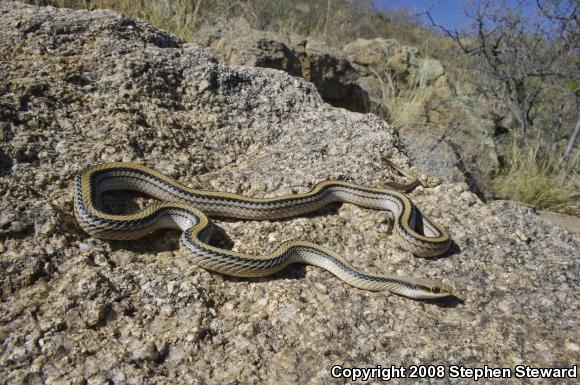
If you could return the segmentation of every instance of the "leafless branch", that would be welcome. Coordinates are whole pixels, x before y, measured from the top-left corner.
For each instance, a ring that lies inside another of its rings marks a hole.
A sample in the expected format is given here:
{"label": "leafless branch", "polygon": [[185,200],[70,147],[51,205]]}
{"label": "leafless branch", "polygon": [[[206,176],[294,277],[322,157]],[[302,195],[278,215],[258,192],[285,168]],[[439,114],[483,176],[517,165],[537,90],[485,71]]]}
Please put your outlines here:
{"label": "leafless branch", "polygon": [[562,90],[565,82],[580,76],[579,61],[580,34],[578,24],[578,7],[574,0],[556,0],[550,1],[536,0],[537,13],[533,17],[520,10],[525,2],[522,0],[515,5],[489,0],[482,0],[465,12],[471,21],[470,29],[463,33],[448,28],[436,22],[429,9],[425,15],[433,27],[439,30],[452,39],[463,52],[471,57],[473,69],[481,75],[477,77],[478,87],[482,94],[498,100],[511,111],[519,122],[521,136],[525,139],[532,128],[539,129],[535,125],[539,110],[545,111],[542,105],[547,98],[557,98],[552,101],[555,124],[563,113],[578,113],[568,108],[557,108],[563,104],[568,107],[573,100],[567,92],[555,93],[556,88]]}

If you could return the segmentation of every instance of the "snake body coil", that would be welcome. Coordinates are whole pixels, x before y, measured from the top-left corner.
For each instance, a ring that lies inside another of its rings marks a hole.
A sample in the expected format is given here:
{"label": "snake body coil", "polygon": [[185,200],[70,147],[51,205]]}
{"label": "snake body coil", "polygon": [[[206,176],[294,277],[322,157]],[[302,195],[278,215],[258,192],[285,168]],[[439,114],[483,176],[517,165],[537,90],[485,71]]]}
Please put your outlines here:
{"label": "snake body coil", "polygon": [[[444,230],[418,213],[415,207],[406,195],[392,189],[363,187],[343,181],[325,181],[318,184],[308,193],[289,195],[271,198],[252,198],[229,193],[191,189],[152,169],[133,163],[105,163],[87,167],[78,173],[75,183],[75,213],[82,228],[88,233],[96,237],[106,239],[137,239],[161,228],[173,228],[182,230],[181,242],[190,252],[194,262],[203,268],[232,276],[247,277],[257,277],[270,275],[293,263],[306,263],[324,268],[351,285],[366,290],[387,290],[400,295],[415,298],[437,298],[452,295],[452,288],[437,280],[411,278],[398,276],[380,276],[367,274],[357,270],[332,250],[307,241],[289,241],[283,243],[270,253],[262,256],[249,255],[215,247],[207,243],[211,237],[212,225],[207,216],[251,220],[271,220],[297,216],[317,210],[333,202],[346,202],[373,209],[389,210],[395,214],[394,234],[401,246],[418,256],[427,257],[440,255],[446,252],[449,246],[449,237]],[[112,215],[102,211],[101,198],[104,191],[131,190],[147,194],[162,201],[133,214],[127,215]],[[422,234],[415,229],[422,228]]]}

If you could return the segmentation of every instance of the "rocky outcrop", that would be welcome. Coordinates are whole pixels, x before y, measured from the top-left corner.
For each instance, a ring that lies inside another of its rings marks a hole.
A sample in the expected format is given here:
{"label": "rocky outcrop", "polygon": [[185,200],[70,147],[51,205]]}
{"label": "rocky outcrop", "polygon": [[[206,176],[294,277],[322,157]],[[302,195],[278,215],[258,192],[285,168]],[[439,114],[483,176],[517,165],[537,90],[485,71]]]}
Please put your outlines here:
{"label": "rocky outcrop", "polygon": [[359,75],[359,84],[368,92],[371,103],[371,111],[383,116],[394,115],[388,108],[404,108],[400,104],[390,103],[389,98],[401,98],[414,106],[413,112],[418,117],[401,134],[415,163],[446,181],[463,181],[468,183],[471,189],[481,195],[485,195],[485,175],[498,169],[500,161],[496,144],[496,136],[506,132],[505,118],[498,114],[485,100],[469,98],[459,94],[449,79],[443,66],[438,60],[422,57],[418,48],[405,46],[393,39],[376,38],[371,40],[359,39],[345,46],[343,50],[348,56]]}
{"label": "rocky outcrop", "polygon": [[505,132],[504,117],[500,116],[483,100],[474,100],[461,96],[450,81],[442,64],[436,60],[422,57],[418,48],[402,45],[394,39],[359,39],[344,46],[342,51],[330,47],[321,40],[252,29],[244,19],[238,19],[231,21],[216,20],[207,24],[194,35],[194,40],[209,50],[221,63],[232,66],[238,65],[273,68],[301,77],[315,84],[323,99],[332,105],[359,112],[372,112],[382,117],[393,117],[393,112],[389,108],[406,108],[388,100],[394,98],[412,100],[415,124],[400,133],[415,163],[447,182],[458,181],[469,183],[470,189],[483,197],[486,193],[484,179],[486,174],[497,170],[500,164],[495,141],[496,134]]}
{"label": "rocky outcrop", "polygon": [[282,70],[292,75],[301,77],[313,83],[316,87],[324,100],[334,106],[341,107],[358,112],[368,112],[370,107],[367,92],[359,86],[357,73],[350,63],[341,52],[327,46],[324,42],[314,39],[295,35],[287,36],[277,33],[252,29],[244,19],[237,19],[226,23],[221,20],[216,20],[212,23],[205,24],[194,36],[194,40],[209,50],[221,63],[231,66],[239,65],[272,68]]}
{"label": "rocky outcrop", "polygon": [[[0,313],[0,382],[14,384],[258,384],[319,384],[332,382],[329,369],[335,364],[352,367],[428,364],[505,367],[522,364],[540,367],[567,366],[578,363],[578,243],[571,234],[545,222],[529,209],[505,201],[486,206],[461,183],[415,189],[411,196],[424,213],[448,229],[455,243],[449,256],[433,260],[419,259],[396,247],[392,234],[392,218],[388,213],[361,209],[350,205],[333,206],[317,215],[283,221],[240,222],[220,220],[214,241],[224,247],[259,253],[286,239],[305,239],[331,247],[364,270],[441,278],[455,286],[458,297],[436,302],[424,302],[354,289],[319,268],[297,266],[275,276],[261,279],[231,279],[196,268],[178,246],[178,234],[165,231],[139,241],[107,242],[91,238],[80,230],[73,217],[73,177],[78,169],[94,162],[127,160],[152,166],[191,186],[261,196],[304,191],[323,178],[336,178],[373,186],[398,176],[380,161],[384,156],[411,172],[421,174],[408,161],[392,128],[376,116],[354,113],[325,104],[312,84],[276,70],[241,67],[229,68],[216,64],[201,48],[111,11],[76,11],[0,2],[0,151],[0,265],[2,269]],[[108,197],[134,209],[147,203],[142,197],[116,193]]]}
{"label": "rocky outcrop", "polygon": [[351,60],[359,75],[361,83],[370,95],[373,111],[380,111],[385,108],[384,91],[381,86],[384,77],[389,77],[390,85],[396,88],[395,93],[401,89],[418,87],[419,85],[426,88],[432,98],[447,100],[456,95],[456,91],[448,79],[441,63],[435,60],[422,58],[418,48],[402,45],[394,39],[375,38],[371,40],[359,39],[344,46],[343,51]]}

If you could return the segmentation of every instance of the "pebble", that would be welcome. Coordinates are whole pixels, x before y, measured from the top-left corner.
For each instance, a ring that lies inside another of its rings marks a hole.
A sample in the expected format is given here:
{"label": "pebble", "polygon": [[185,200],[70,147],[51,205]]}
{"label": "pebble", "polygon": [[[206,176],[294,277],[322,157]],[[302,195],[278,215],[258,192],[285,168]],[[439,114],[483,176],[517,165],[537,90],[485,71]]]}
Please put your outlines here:
{"label": "pebble", "polygon": [[468,191],[463,191],[460,196],[463,201],[464,201],[470,206],[476,203],[477,199],[475,195],[472,193]]}
{"label": "pebble", "polygon": [[79,250],[82,252],[84,252],[94,248],[94,245],[85,243],[83,242],[79,242],[78,245]]}
{"label": "pebble", "polygon": [[11,221],[10,224],[9,228],[11,232],[15,233],[19,233],[25,230],[27,226],[25,223],[18,221]]}

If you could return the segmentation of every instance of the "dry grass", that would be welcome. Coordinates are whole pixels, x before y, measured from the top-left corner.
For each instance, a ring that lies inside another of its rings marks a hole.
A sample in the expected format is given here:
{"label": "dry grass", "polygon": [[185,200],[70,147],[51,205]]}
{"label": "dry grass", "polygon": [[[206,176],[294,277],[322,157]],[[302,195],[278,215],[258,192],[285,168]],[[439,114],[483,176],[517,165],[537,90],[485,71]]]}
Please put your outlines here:
{"label": "dry grass", "polygon": [[192,33],[198,26],[200,19],[200,11],[205,2],[212,3],[212,0],[167,0],[163,1],[141,0],[26,0],[23,2],[39,5],[52,5],[58,7],[81,9],[87,9],[89,10],[103,8],[113,9],[127,16],[146,20],[157,27],[171,32],[187,40],[191,40]]}
{"label": "dry grass", "polygon": [[392,37],[405,44],[420,45],[430,33],[402,8],[385,12],[375,10],[371,0],[20,0],[24,2],[39,5],[51,5],[59,7],[92,9],[107,8],[116,10],[128,16],[144,19],[157,27],[168,31],[190,41],[194,32],[207,20],[214,18],[230,19],[241,16],[245,18],[251,26],[257,29],[296,34],[320,38],[339,48],[346,43],[359,38]]}
{"label": "dry grass", "polygon": [[533,144],[526,146],[520,145],[517,141],[513,142],[511,153],[507,161],[507,166],[497,175],[490,178],[489,183],[498,198],[520,201],[536,208],[560,212],[580,216],[580,197],[579,193],[580,181],[580,151],[578,150],[565,166],[559,164],[563,150],[552,145],[552,148],[544,148],[542,141],[538,138]]}
{"label": "dry grass", "polygon": [[431,90],[426,85],[424,79],[418,79],[412,87],[400,89],[398,85],[393,81],[392,76],[388,73],[384,73],[380,74],[373,70],[375,76],[380,84],[382,92],[382,101],[383,109],[379,112],[383,118],[398,130],[403,131],[412,127],[422,126],[426,126],[425,110],[425,106],[430,97]]}

